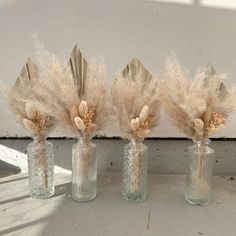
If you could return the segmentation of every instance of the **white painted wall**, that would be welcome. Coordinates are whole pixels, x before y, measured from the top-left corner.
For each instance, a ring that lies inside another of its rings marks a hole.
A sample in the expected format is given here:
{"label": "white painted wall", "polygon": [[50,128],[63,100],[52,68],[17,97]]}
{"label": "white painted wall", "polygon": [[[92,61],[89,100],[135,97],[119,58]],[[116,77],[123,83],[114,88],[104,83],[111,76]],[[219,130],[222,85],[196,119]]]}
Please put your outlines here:
{"label": "white painted wall", "polygon": [[[212,62],[218,71],[227,72],[229,77],[226,83],[230,86],[235,82],[236,72],[236,8],[235,0],[222,1],[202,0],[92,0],[0,0],[0,79],[9,84],[13,84],[28,56],[33,56],[34,51],[31,34],[36,32],[49,49],[56,53],[68,54],[77,41],[86,58],[94,56],[100,56],[104,57],[108,68],[110,83],[116,72],[121,69],[136,55],[152,73],[158,74],[163,71],[164,61],[169,54],[170,50],[174,51],[185,67],[193,71],[200,65]],[[0,136],[26,136],[27,134],[21,126],[15,123],[13,116],[7,110],[4,102],[0,100]],[[165,137],[178,137],[183,135],[174,129],[172,125],[163,117],[162,121],[152,136]],[[236,113],[234,113],[225,129],[217,133],[216,137],[236,137]],[[114,128],[109,128],[106,132],[107,136],[118,135]]]}

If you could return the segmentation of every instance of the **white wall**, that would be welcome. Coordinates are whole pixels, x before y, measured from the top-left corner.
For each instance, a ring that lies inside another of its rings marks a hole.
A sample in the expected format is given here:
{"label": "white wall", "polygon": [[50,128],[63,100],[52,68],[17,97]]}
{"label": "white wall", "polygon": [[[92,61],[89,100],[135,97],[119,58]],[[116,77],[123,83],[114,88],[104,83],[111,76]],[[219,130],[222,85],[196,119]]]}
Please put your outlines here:
{"label": "white wall", "polygon": [[[235,82],[236,72],[236,7],[235,0],[221,1],[203,0],[92,0],[0,0],[0,79],[9,84],[13,84],[28,56],[33,56],[34,51],[31,34],[36,32],[49,49],[56,53],[68,53],[77,41],[86,58],[94,56],[104,56],[108,68],[110,83],[116,72],[121,69],[136,55],[152,73],[158,74],[163,71],[165,58],[169,55],[170,50],[174,51],[185,67],[193,71],[199,66],[209,62],[213,63],[219,72],[227,72],[229,77],[226,83],[230,86]],[[13,116],[7,110],[4,102],[0,100],[0,136],[26,136],[27,134],[21,126],[15,123]],[[152,136],[165,137],[176,137],[183,136],[163,117],[161,123]],[[217,133],[216,137],[236,137],[236,113],[234,113],[224,130]],[[105,134],[110,136],[119,134],[113,128],[109,128]]]}

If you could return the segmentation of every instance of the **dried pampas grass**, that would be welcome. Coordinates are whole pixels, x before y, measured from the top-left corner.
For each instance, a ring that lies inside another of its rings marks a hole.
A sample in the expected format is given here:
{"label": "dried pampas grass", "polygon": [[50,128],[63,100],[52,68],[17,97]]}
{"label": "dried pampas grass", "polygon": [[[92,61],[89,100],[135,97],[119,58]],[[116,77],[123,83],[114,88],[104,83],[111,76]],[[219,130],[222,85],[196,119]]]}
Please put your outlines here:
{"label": "dried pampas grass", "polygon": [[45,188],[48,187],[48,158],[47,145],[45,140],[48,135],[53,129],[55,125],[55,121],[53,117],[49,114],[47,105],[41,97],[35,92],[42,89],[41,88],[42,85],[38,66],[33,63],[31,59],[28,59],[14,85],[12,88],[4,88],[4,94],[9,106],[15,115],[17,119],[30,133],[34,138],[37,144],[31,147],[31,152],[28,152],[29,157],[33,158],[37,164],[37,168],[42,169],[42,175],[44,180],[44,184]]}
{"label": "dried pampas grass", "polygon": [[158,99],[157,91],[156,82],[152,76],[141,63],[138,59],[134,58],[120,74],[118,74],[116,79],[114,80],[112,88],[112,98],[120,128],[122,137],[130,139],[133,138],[139,139],[143,139],[148,136],[152,129],[154,127],[158,124],[159,118],[160,103]]}
{"label": "dried pampas grass", "polygon": [[174,56],[167,59],[166,67],[165,80],[160,84],[162,100],[164,107],[175,126],[188,137],[194,140],[206,140],[211,134],[224,126],[226,120],[232,111],[236,104],[236,89],[227,90],[223,83],[224,76],[217,73],[210,64],[205,67],[198,70],[193,81],[188,80],[186,75],[181,66]]}
{"label": "dried pampas grass", "polygon": [[53,130],[54,126],[54,121],[53,117],[49,115],[43,108],[44,104],[39,101],[35,95],[34,91],[40,88],[41,84],[39,78],[39,73],[38,68],[31,59],[28,59],[14,85],[11,89],[2,84],[1,86],[4,94],[6,98],[8,104],[10,108],[16,116],[18,122],[22,123],[27,130],[37,139],[43,139]]}
{"label": "dried pampas grass", "polygon": [[90,139],[101,130],[107,123],[111,114],[106,89],[106,69],[105,64],[94,60],[89,65],[75,45],[75,47],[71,55],[69,62],[48,52],[41,43],[37,42],[37,54],[42,81],[41,89],[34,92],[43,99],[49,101],[45,108],[56,121],[59,125],[68,130],[72,135],[82,137],[86,139]]}

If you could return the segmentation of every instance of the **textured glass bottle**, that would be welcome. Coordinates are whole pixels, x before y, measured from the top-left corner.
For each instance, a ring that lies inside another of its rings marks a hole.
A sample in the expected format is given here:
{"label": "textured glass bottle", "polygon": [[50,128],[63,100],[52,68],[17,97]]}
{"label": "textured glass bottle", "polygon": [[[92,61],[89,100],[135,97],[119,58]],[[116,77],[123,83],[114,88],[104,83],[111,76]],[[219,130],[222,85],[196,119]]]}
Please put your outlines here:
{"label": "textured glass bottle", "polygon": [[142,143],[142,141],[134,139],[131,139],[130,143],[126,144],[124,147],[123,173],[123,185],[122,190],[123,198],[128,201],[135,202],[139,202],[144,201],[147,197],[147,167],[148,163],[147,146]]}
{"label": "textured glass bottle", "polygon": [[189,156],[187,172],[187,183],[185,195],[185,199],[191,204],[203,206],[207,205],[211,202],[212,196],[212,182],[213,170],[215,159],[214,154],[214,150],[208,146],[209,140],[204,141],[196,141],[193,146],[189,147],[190,156]]}
{"label": "textured glass bottle", "polygon": [[96,149],[96,145],[91,142],[90,140],[86,140],[80,137],[79,142],[73,145],[72,154],[72,196],[74,200],[81,201],[88,201],[92,200],[96,197],[97,175],[97,170]]}
{"label": "textured glass bottle", "polygon": [[27,147],[28,163],[28,169],[29,181],[30,193],[31,197],[36,198],[40,198],[45,199],[51,197],[54,193],[54,153],[53,144],[49,142],[44,138],[34,138],[34,141],[30,143]]}

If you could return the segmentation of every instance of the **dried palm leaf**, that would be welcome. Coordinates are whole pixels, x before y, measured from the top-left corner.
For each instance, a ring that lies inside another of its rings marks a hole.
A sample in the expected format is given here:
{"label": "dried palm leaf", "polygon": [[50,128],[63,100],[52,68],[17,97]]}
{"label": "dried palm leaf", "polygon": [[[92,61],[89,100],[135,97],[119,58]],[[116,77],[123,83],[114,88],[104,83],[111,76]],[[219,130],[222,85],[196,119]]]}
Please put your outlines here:
{"label": "dried palm leaf", "polygon": [[37,87],[40,87],[38,66],[29,58],[26,63],[23,67],[20,74],[17,79],[12,88],[8,88],[5,92],[6,98],[10,108],[16,116],[17,120],[24,125],[24,126],[28,131],[39,139],[43,138],[51,132],[54,126],[54,119],[43,111],[41,109],[44,105],[41,101],[38,100],[34,93],[34,90],[37,90]]}
{"label": "dried palm leaf", "polygon": [[156,126],[159,120],[159,114],[160,104],[158,99],[156,81],[148,71],[137,58],[134,58],[126,67],[116,78],[113,82],[112,89],[112,97],[120,127],[121,133],[123,138],[135,138],[142,139],[146,137],[150,132],[152,128]]}
{"label": "dried palm leaf", "polygon": [[40,72],[42,76],[43,85],[41,90],[36,91],[36,93],[49,99],[50,97],[49,112],[52,115],[58,124],[75,136],[83,137],[87,140],[90,139],[104,127],[110,119],[111,111],[108,104],[106,86],[106,70],[105,65],[97,62],[88,63],[83,57],[76,44],[70,58],[69,63],[63,63],[67,61],[60,57],[54,55],[48,51],[42,46],[38,47],[39,49],[37,53],[39,62]]}
{"label": "dried palm leaf", "polygon": [[208,139],[211,134],[224,126],[226,120],[236,105],[236,94],[235,89],[228,91],[223,82],[224,77],[216,72],[213,66],[209,64],[201,69],[197,72],[194,80],[188,80],[182,68],[179,64],[176,59],[172,57],[167,60],[165,79],[161,84],[162,101],[169,116],[178,129],[194,140],[203,140]]}
{"label": "dried palm leaf", "polygon": [[71,54],[71,56],[69,62],[74,81],[74,83],[78,90],[78,94],[80,97],[83,96],[84,92],[84,88],[85,82],[87,75],[88,64],[86,60],[84,58],[80,50],[78,49],[77,44],[76,44]]}

